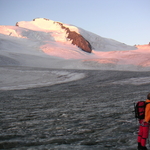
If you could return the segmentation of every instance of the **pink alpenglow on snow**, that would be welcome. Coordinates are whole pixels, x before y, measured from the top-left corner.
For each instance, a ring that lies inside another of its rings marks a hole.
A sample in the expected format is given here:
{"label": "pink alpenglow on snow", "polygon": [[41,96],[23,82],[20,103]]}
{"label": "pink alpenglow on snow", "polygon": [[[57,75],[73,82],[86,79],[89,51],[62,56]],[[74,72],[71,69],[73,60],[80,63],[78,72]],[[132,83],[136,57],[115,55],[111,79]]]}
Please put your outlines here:
{"label": "pink alpenglow on snow", "polygon": [[89,59],[87,60],[83,60],[86,61],[92,61],[102,64],[107,64],[122,65],[120,66],[127,65],[132,65],[142,67],[150,67],[150,46],[148,45],[144,45],[146,46],[138,46],[138,49],[134,50],[123,51],[119,52],[121,51],[104,52],[99,52],[95,51],[93,52],[98,58],[90,60]]}
{"label": "pink alpenglow on snow", "polygon": [[23,21],[21,22],[17,22],[16,25],[17,26],[26,28],[37,31],[44,31],[48,32],[52,31],[58,33],[52,36],[56,37],[56,41],[64,41],[65,43],[65,40],[70,40],[72,44],[77,46],[83,50],[83,51],[91,53],[92,50],[91,47],[90,43],[81,35],[79,33],[77,29],[75,30],[77,31],[71,31],[72,29],[71,30],[67,27],[61,23],[59,22],[55,22],[51,20],[47,19],[43,19],[39,18],[41,19],[34,19],[33,21],[27,22]]}

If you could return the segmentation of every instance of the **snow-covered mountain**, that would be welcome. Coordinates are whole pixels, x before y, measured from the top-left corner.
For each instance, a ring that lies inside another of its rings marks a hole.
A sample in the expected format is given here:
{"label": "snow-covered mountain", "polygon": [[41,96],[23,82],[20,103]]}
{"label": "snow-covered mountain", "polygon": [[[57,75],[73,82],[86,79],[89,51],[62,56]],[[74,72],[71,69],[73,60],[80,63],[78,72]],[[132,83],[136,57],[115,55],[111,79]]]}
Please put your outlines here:
{"label": "snow-covered mountain", "polygon": [[148,44],[146,48],[130,46],[111,39],[105,38],[75,26],[58,22],[53,21],[48,19],[41,18],[37,18],[32,21],[25,21],[17,22],[15,26],[0,26],[0,66],[22,66],[41,67],[50,68],[83,69],[100,69],[123,70],[150,70],[150,47]]}

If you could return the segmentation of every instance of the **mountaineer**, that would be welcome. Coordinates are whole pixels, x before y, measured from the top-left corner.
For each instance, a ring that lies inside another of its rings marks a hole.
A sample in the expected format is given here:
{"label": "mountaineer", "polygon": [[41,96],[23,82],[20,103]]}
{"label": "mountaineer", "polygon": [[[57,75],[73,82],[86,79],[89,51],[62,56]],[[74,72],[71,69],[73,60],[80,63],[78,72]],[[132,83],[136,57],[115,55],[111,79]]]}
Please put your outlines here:
{"label": "mountaineer", "polygon": [[[147,96],[147,100],[145,101],[141,101],[137,103],[139,105],[137,106],[136,104],[135,109],[135,110],[138,109],[136,110],[140,112],[138,112],[134,111],[137,113],[139,113],[138,117],[135,117],[139,119],[139,128],[137,141],[138,143],[138,150],[148,150],[146,146],[146,141],[149,135],[149,131],[150,115],[150,92]],[[144,104],[142,107],[142,103],[141,102],[144,102]],[[141,105],[139,104],[141,103]],[[139,108],[136,108],[137,107]]]}

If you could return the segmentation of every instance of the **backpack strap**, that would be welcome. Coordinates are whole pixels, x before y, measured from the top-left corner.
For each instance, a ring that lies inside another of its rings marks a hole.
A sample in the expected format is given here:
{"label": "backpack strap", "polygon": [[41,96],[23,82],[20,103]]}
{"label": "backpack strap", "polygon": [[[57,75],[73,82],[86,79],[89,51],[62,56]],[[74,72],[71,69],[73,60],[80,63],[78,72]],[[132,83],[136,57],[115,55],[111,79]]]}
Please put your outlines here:
{"label": "backpack strap", "polygon": [[150,104],[150,102],[145,102],[145,106],[148,104]]}

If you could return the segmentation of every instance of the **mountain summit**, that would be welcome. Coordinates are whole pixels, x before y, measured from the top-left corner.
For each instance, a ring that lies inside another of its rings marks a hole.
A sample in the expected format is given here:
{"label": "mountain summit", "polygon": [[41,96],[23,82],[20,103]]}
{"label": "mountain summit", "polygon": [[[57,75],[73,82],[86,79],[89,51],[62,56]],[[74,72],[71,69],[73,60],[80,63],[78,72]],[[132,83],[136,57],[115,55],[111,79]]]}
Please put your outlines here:
{"label": "mountain summit", "polygon": [[36,18],[38,19],[33,19],[33,21],[26,21],[18,22],[17,21],[16,26],[32,30],[37,31],[44,31],[52,33],[52,37],[54,37],[55,41],[60,42],[64,42],[71,41],[72,44],[77,46],[83,50],[90,53],[92,52],[92,49],[97,50],[103,51],[122,50],[128,50],[135,49],[135,47],[126,45],[126,44],[110,39],[104,38],[92,33],[78,27],[66,24],[60,22],[56,22],[48,19],[42,18]]}

